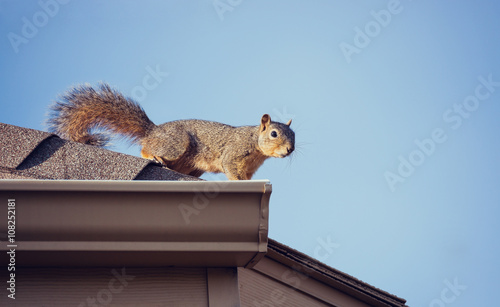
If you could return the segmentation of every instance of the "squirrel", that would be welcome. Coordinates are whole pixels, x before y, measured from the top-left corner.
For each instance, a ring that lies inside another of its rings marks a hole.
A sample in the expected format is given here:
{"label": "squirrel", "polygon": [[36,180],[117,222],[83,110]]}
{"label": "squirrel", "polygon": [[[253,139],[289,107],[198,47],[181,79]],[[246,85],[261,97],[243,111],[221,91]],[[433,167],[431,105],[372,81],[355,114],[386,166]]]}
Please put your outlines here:
{"label": "squirrel", "polygon": [[152,122],[139,104],[115,90],[105,83],[100,83],[97,89],[87,84],[78,86],[68,91],[50,107],[51,113],[47,122],[50,131],[72,141],[103,147],[107,145],[110,136],[100,133],[93,133],[91,129],[103,129],[127,137],[133,142],[142,146],[141,153],[142,158],[154,160],[175,171],[200,178],[204,172],[223,173],[231,180],[249,180],[268,157],[285,158],[295,150],[295,132],[290,128],[291,119],[285,124],[271,121],[271,117],[267,114],[262,115],[259,125],[235,127],[217,122],[193,119],[172,121],[157,125]]}

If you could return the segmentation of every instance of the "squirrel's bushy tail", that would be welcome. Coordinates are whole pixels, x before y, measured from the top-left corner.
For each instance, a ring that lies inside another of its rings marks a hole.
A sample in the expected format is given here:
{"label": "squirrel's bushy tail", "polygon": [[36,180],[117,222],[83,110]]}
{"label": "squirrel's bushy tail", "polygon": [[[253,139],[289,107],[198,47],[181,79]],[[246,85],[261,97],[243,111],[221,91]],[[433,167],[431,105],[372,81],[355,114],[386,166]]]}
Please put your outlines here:
{"label": "squirrel's bushy tail", "polygon": [[70,140],[86,144],[101,146],[106,146],[110,138],[103,133],[92,133],[92,129],[106,129],[130,138],[135,142],[140,141],[155,125],[148,117],[142,108],[133,100],[125,97],[105,83],[101,83],[97,90],[87,84],[78,86],[66,92],[63,96],[50,107],[51,113],[47,122],[50,131]]}

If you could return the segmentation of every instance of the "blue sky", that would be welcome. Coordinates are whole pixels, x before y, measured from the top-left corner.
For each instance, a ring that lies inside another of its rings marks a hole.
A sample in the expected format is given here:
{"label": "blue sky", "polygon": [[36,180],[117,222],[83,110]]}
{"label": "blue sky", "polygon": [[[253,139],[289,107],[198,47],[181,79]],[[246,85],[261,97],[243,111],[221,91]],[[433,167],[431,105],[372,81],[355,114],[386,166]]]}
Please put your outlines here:
{"label": "blue sky", "polygon": [[[407,299],[410,306],[494,306],[498,302],[494,295],[499,287],[500,175],[499,151],[500,111],[500,3],[493,1],[312,1],[214,0],[196,1],[24,1],[0,0],[0,73],[1,103],[0,122],[42,130],[48,105],[73,84],[105,81],[140,102],[155,123],[191,118],[211,120],[234,125],[257,125],[263,113],[269,113],[273,119],[285,122],[292,117],[298,148],[292,159],[268,159],[253,179],[269,179],[273,185],[270,218],[270,237],[323,261],[327,264],[382,289]],[[118,142],[114,150],[139,156],[139,148]],[[207,175],[208,180],[225,178]]]}

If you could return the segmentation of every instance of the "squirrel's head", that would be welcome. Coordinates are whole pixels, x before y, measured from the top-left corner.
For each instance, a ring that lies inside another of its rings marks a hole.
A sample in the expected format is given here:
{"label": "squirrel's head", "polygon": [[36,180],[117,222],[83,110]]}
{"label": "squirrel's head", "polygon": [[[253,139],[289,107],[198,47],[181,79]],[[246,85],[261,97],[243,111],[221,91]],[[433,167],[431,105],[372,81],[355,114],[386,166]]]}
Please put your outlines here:
{"label": "squirrel's head", "polygon": [[262,152],[267,156],[283,158],[291,154],[295,148],[295,134],[290,127],[292,120],[290,120],[285,124],[277,122],[271,122],[271,118],[268,114],[264,114],[261,119],[261,123],[259,129],[259,135],[258,144]]}

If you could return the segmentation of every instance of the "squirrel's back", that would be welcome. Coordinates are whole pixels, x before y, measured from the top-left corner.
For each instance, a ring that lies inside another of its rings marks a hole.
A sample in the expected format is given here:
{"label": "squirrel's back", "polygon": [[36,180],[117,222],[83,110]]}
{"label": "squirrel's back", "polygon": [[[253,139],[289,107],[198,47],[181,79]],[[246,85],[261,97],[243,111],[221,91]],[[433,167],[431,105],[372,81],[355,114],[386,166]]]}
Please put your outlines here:
{"label": "squirrel's back", "polygon": [[108,129],[115,133],[121,134],[130,138],[136,142],[145,137],[147,133],[155,127],[154,123],[150,120],[140,105],[131,99],[112,89],[108,84],[102,83],[97,90],[87,84],[75,87],[64,94],[59,101],[56,101],[51,107],[51,115],[48,121],[50,131],[70,140],[86,144],[100,146],[104,146],[109,142],[109,137],[102,133],[94,133],[92,129]]}

